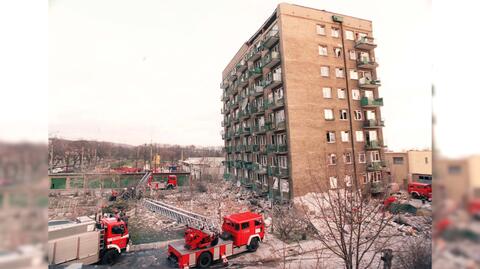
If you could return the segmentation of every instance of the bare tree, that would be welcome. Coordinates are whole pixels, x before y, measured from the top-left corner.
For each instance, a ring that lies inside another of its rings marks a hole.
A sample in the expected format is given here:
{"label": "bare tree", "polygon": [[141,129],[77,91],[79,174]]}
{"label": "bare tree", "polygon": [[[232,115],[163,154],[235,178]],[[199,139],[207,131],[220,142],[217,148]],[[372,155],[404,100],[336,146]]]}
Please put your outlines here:
{"label": "bare tree", "polygon": [[[339,169],[335,166],[325,167],[327,178],[321,178],[317,175],[309,174],[316,184],[317,191],[301,199],[300,204],[308,220],[315,229],[315,238],[319,240],[322,246],[341,259],[347,269],[369,268],[374,261],[389,242],[393,235],[387,233],[386,228],[393,216],[383,210],[383,200],[372,199],[367,185],[359,184],[356,176],[346,167]],[[345,181],[335,179],[340,176],[345,176]],[[347,181],[347,174],[354,175]]]}

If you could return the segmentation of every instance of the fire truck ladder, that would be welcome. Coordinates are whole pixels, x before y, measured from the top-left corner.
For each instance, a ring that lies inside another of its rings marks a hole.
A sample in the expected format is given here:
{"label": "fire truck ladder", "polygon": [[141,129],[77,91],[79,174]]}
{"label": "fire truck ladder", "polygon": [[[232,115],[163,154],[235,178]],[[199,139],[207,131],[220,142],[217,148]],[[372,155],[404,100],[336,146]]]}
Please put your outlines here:
{"label": "fire truck ladder", "polygon": [[138,183],[137,186],[141,186],[145,185],[149,178],[152,174],[151,170],[150,172],[149,170],[141,179]]}
{"label": "fire truck ladder", "polygon": [[155,200],[149,199],[143,199],[143,205],[150,210],[159,214],[165,217],[175,220],[179,223],[187,225],[194,228],[206,230],[212,232],[218,231],[217,226],[212,220],[202,215],[187,211]]}

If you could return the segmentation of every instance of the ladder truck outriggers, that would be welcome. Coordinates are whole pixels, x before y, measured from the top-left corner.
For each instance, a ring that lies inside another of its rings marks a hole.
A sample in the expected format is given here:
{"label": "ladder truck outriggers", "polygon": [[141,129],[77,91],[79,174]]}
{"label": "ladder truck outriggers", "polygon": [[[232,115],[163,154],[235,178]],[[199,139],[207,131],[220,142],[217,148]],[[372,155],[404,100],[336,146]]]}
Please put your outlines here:
{"label": "ladder truck outriggers", "polygon": [[204,216],[191,212],[151,199],[144,199],[144,206],[151,210],[164,216],[175,220],[179,223],[187,225],[184,236],[184,240],[174,241],[168,245],[168,260],[170,264],[178,268],[185,269],[193,267],[202,268],[206,268],[216,261],[220,261],[227,263],[230,256],[244,252],[253,252],[257,250],[265,235],[265,225],[262,215],[251,212],[246,212],[229,215],[223,217],[223,223],[220,229],[216,223]]}

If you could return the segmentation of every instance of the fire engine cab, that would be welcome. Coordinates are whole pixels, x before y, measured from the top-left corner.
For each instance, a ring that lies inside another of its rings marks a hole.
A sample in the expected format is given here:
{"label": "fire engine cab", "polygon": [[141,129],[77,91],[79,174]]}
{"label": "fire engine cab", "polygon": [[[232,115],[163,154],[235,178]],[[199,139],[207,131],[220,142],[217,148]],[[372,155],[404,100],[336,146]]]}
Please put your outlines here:
{"label": "fire engine cab", "polygon": [[167,181],[165,182],[161,182],[153,181],[153,176],[152,174],[148,180],[148,185],[150,189],[158,190],[159,189],[165,189],[169,190],[173,189],[177,187],[177,176],[175,175],[168,175]]}
{"label": "fire engine cab", "polygon": [[412,195],[413,198],[424,198],[431,199],[432,197],[432,186],[429,184],[417,182],[413,182],[408,184],[408,193]]}
{"label": "fire engine cab", "polygon": [[244,212],[223,217],[222,233],[219,235],[215,232],[189,227],[186,229],[184,241],[180,240],[169,244],[168,249],[168,259],[170,263],[179,268],[183,269],[192,267],[207,268],[214,262],[220,260],[226,261],[229,256],[248,251],[252,252],[256,251],[264,237],[265,233],[265,227],[263,217],[259,214],[251,212]]}

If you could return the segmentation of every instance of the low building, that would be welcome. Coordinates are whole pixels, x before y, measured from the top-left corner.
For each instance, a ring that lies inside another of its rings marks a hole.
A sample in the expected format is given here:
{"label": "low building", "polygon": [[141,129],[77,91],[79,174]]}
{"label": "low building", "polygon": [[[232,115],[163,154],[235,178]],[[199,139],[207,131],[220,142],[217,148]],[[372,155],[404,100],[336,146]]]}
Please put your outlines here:
{"label": "low building", "polygon": [[225,159],[224,157],[191,157],[181,162],[182,167],[183,171],[190,172],[193,179],[199,179],[203,177],[215,179],[222,176],[224,171],[223,163]]}
{"label": "low building", "polygon": [[409,182],[413,182],[432,183],[432,152],[428,150],[411,150],[404,152],[385,152],[385,156],[387,168],[387,173],[389,174],[391,183],[397,183],[401,189],[406,189]]}
{"label": "low building", "polygon": [[466,201],[468,196],[467,191],[470,187],[469,163],[468,159],[456,159],[436,158],[435,163],[435,180],[433,186],[433,191],[435,199],[439,199],[441,201],[448,199],[458,203],[462,203]]}

